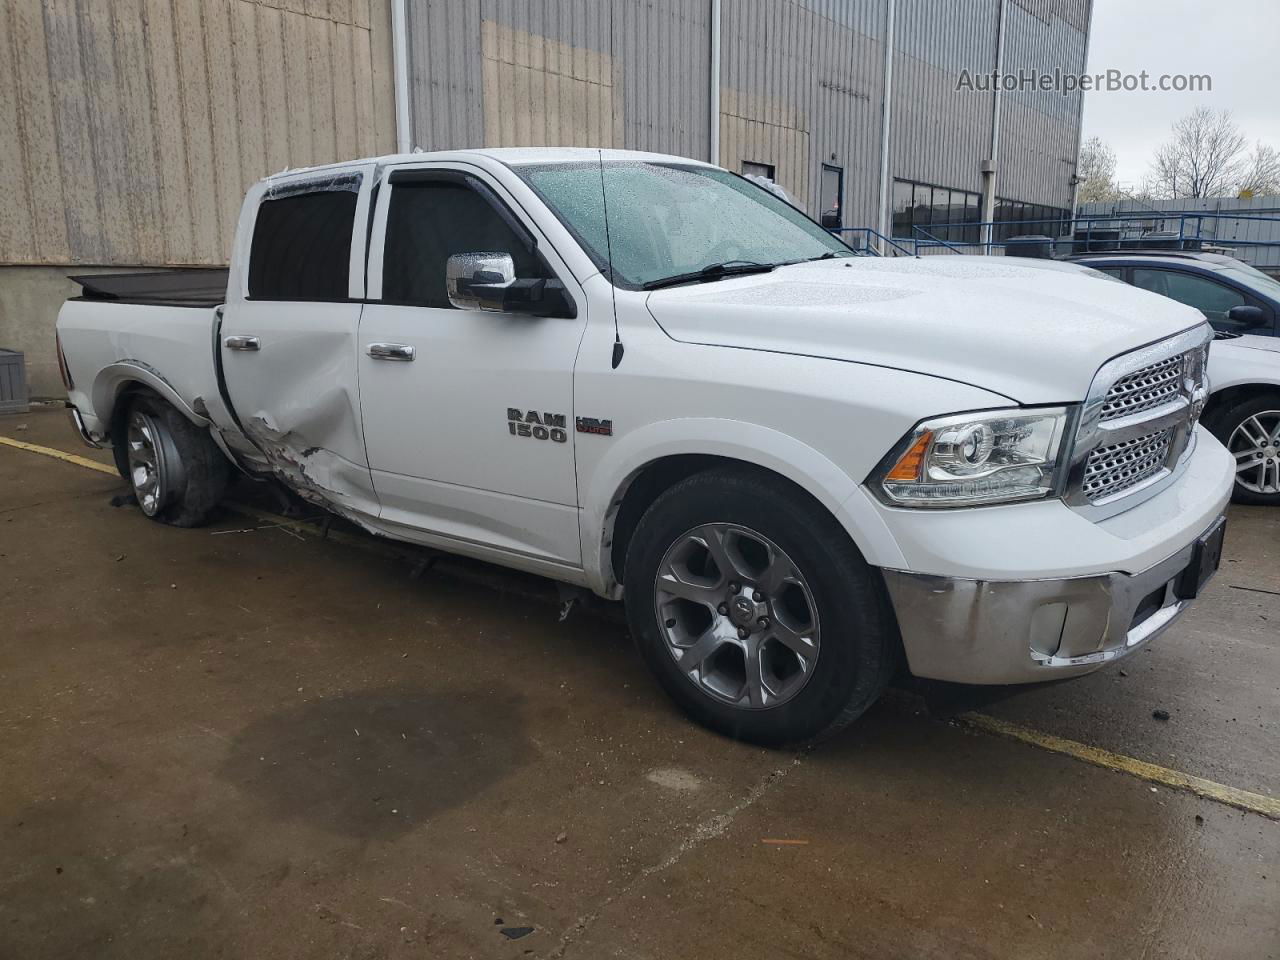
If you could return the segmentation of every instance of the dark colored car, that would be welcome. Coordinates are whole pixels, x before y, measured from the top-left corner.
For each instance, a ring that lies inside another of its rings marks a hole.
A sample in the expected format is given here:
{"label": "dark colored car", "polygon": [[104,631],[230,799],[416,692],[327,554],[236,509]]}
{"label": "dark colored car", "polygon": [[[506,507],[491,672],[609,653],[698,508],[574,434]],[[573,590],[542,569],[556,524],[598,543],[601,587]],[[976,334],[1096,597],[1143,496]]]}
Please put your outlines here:
{"label": "dark colored car", "polygon": [[1274,336],[1280,335],[1280,282],[1243,262],[1223,255],[1185,251],[1131,251],[1071,255],[1069,261],[1089,266],[1129,283],[1200,309],[1215,329],[1222,332]]}

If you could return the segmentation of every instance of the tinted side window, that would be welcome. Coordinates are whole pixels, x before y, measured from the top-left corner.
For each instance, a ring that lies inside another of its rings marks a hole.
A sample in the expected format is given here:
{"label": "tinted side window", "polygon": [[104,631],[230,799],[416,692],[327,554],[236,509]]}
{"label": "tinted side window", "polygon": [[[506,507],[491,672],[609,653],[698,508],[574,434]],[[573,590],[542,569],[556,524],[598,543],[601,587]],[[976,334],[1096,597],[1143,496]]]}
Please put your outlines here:
{"label": "tinted side window", "polygon": [[513,257],[517,278],[535,278],[548,276],[538,257],[493,206],[488,199],[464,183],[448,181],[410,181],[394,182],[388,211],[384,256],[382,297],[385,301],[451,309],[446,290],[446,263],[450,255],[479,252],[507,252]]}
{"label": "tinted side window", "polygon": [[352,235],[357,192],[348,189],[302,193],[263,201],[259,206],[255,223],[249,259],[249,295],[254,298],[284,300],[342,300],[347,298]]}
{"label": "tinted side window", "polygon": [[1134,268],[1134,285],[1166,296],[1201,310],[1211,322],[1220,324],[1227,323],[1227,312],[1232,308],[1246,303],[1244,296],[1232,288],[1200,276],[1172,271]]}

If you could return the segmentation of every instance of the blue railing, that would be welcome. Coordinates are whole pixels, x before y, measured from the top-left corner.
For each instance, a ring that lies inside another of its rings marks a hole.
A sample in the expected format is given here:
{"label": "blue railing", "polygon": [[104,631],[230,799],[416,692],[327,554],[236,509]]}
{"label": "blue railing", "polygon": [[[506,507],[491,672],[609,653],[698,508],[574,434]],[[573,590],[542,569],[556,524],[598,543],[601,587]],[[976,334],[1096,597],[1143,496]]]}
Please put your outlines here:
{"label": "blue railing", "polygon": [[[863,254],[918,256],[922,253],[941,249],[956,253],[979,252],[988,254],[1006,247],[1011,240],[1025,235],[1046,235],[1059,244],[1080,244],[1089,251],[1134,249],[1161,245],[1175,249],[1197,249],[1206,244],[1234,247],[1280,247],[1280,216],[1239,215],[1232,213],[1208,213],[1189,211],[1145,211],[1078,217],[1072,220],[1028,221],[986,221],[932,224],[927,229],[913,225],[911,237],[887,237],[870,227],[850,227],[831,230]],[[1216,228],[1220,220],[1262,222],[1276,225],[1275,240],[1246,240],[1220,237]]]}

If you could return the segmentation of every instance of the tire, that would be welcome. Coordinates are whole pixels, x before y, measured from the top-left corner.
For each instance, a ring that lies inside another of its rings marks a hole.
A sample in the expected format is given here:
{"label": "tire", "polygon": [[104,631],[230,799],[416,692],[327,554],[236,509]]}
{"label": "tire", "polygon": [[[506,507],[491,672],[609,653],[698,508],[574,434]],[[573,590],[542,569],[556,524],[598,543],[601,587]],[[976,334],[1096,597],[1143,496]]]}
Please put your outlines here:
{"label": "tire", "polygon": [[627,619],[639,652],[666,691],[693,720],[733,738],[770,746],[827,738],[853,722],[877,700],[896,671],[901,644],[882,580],[830,514],[799,489],[772,474],[748,468],[724,468],[696,474],[665,490],[642,516],[628,548],[624,579]]}
{"label": "tire", "polygon": [[[1237,458],[1238,468],[1232,499],[1239,504],[1280,506],[1280,393],[1267,393],[1253,396],[1216,413],[1209,429]],[[1252,452],[1255,458],[1247,461],[1241,456]]]}
{"label": "tire", "polygon": [[156,521],[178,527],[194,527],[206,522],[226,491],[230,477],[230,463],[211,438],[188,420],[172,406],[156,397],[141,395],[133,400],[121,426],[116,445],[118,465],[122,466],[143,514]]}

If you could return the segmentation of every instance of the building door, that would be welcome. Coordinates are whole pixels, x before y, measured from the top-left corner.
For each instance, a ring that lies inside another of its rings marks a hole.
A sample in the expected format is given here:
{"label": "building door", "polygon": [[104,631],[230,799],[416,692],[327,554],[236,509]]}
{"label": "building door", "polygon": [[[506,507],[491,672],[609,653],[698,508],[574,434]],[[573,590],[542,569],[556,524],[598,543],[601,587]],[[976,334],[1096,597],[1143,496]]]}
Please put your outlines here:
{"label": "building door", "polygon": [[822,225],[830,229],[843,228],[843,168],[822,164],[820,188],[819,219]]}

